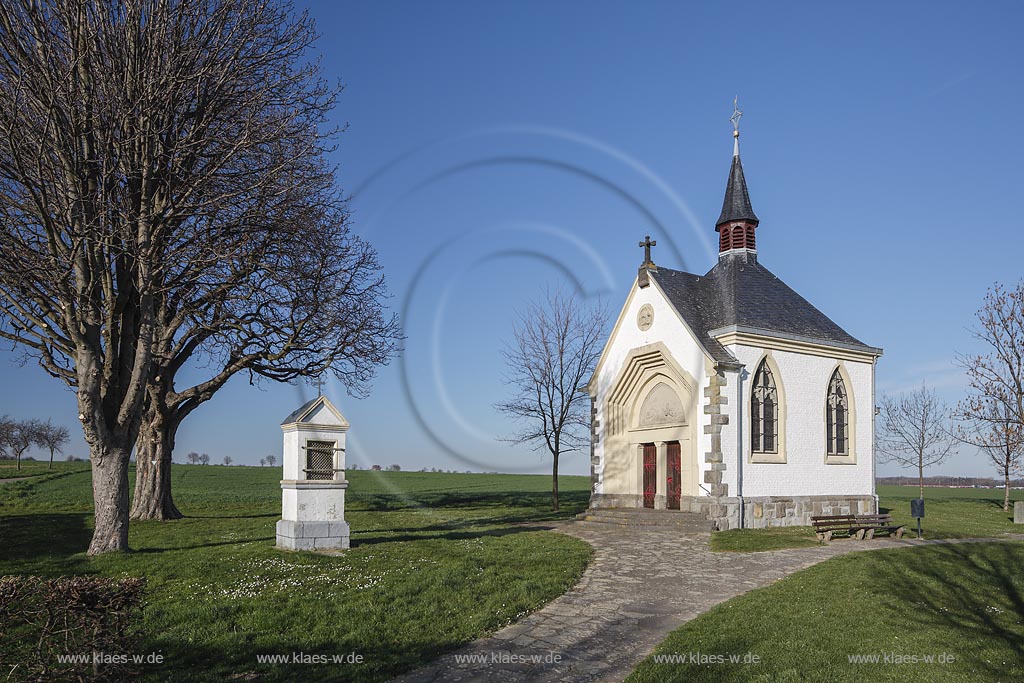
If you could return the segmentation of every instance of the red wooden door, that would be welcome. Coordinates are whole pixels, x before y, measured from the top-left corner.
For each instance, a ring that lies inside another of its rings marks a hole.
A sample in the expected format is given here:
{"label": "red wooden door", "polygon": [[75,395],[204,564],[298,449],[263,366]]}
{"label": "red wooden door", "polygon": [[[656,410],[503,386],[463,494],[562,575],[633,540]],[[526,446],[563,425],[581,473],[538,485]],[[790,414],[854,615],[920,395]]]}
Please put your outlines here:
{"label": "red wooden door", "polygon": [[643,444],[643,506],[646,508],[653,508],[656,493],[657,471],[657,452],[655,444]]}
{"label": "red wooden door", "polygon": [[680,509],[681,489],[681,450],[679,442],[671,442],[667,444],[667,491],[668,495],[667,502],[667,508],[676,510]]}

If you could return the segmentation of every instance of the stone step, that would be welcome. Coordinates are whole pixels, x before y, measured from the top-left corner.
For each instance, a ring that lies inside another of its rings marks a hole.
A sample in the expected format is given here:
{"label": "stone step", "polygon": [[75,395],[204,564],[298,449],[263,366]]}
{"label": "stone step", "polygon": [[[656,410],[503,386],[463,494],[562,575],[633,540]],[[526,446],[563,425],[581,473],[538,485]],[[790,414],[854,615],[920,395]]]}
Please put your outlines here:
{"label": "stone step", "polygon": [[577,520],[633,527],[647,527],[658,526],[699,530],[710,530],[712,524],[701,515],[693,513],[668,510],[656,510],[645,508],[636,509],[630,508],[600,508],[588,510],[577,515]]}
{"label": "stone step", "polygon": [[638,509],[608,508],[591,508],[580,514],[599,516],[673,520],[688,519],[702,519],[701,515],[694,513],[678,511],[679,510],[657,510],[648,508]]}
{"label": "stone step", "polygon": [[690,524],[667,525],[663,524],[647,524],[604,518],[578,518],[574,523],[579,525],[596,528],[615,529],[621,529],[639,532],[649,530],[656,530],[676,533],[684,535],[710,534],[710,525],[706,523],[702,525]]}

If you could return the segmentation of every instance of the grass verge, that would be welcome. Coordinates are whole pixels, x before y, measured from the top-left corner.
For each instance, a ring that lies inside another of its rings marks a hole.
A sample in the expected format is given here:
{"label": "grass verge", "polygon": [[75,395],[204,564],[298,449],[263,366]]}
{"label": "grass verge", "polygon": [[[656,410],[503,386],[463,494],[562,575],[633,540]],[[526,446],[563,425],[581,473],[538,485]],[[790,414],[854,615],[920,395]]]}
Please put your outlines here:
{"label": "grass verge", "polygon": [[855,553],[832,559],[792,575],[768,587],[729,600],[671,633],[626,681],[630,683],[748,683],[838,683],[926,681],[937,683],[970,683],[1024,680],[1024,552],[1024,543],[971,543]]}

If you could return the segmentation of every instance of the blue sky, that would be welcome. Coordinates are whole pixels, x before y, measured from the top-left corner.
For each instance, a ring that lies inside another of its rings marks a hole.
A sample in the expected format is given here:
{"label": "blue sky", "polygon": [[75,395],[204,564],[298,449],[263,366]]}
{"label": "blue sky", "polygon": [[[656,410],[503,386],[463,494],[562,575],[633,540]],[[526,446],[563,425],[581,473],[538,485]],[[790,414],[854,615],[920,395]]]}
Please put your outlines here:
{"label": "blue sky", "polygon": [[[731,98],[740,96],[743,159],[753,205],[761,220],[758,236],[760,261],[860,340],[886,349],[878,369],[879,392],[907,390],[925,380],[953,403],[964,387],[953,356],[977,348],[967,329],[988,285],[1020,279],[1019,251],[1024,244],[1019,213],[1022,91],[1019,31],[1024,12],[1019,3],[627,3],[313,2],[325,72],[346,84],[336,119],[349,125],[336,154],[342,186],[351,194],[356,229],[378,247],[408,339],[406,357],[381,370],[369,399],[353,400],[337,385],[326,390],[353,423],[349,455],[356,463],[482,470],[547,471],[548,458],[495,440],[514,430],[491,407],[506,395],[500,350],[516,310],[548,284],[578,286],[591,301],[602,297],[617,312],[642,257],[635,243],[648,233],[659,242],[654,260],[668,267],[704,272],[714,264],[714,230],[731,158]],[[185,423],[178,438],[178,457],[194,450],[248,464],[280,449],[279,421],[312,392],[307,386],[252,386],[239,377]],[[0,412],[20,417],[51,416],[77,435],[69,452],[84,455],[73,395],[30,363],[19,367],[16,352],[0,362]],[[935,473],[993,475],[983,458],[963,452]],[[561,469],[572,474],[588,470],[584,455],[569,455]]]}

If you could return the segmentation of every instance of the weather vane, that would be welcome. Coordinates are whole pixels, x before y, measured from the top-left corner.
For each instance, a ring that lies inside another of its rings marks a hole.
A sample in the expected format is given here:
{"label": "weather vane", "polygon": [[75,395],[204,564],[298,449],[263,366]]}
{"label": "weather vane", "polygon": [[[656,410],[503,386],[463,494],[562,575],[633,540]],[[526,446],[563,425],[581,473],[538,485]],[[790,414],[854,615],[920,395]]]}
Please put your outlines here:
{"label": "weather vane", "polygon": [[740,120],[744,112],[738,109],[738,95],[734,97],[734,111],[730,117],[730,121],[731,121],[734,127],[734,137],[738,137],[739,135],[738,129]]}

